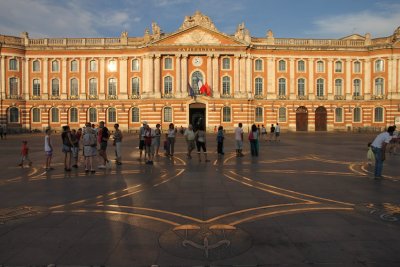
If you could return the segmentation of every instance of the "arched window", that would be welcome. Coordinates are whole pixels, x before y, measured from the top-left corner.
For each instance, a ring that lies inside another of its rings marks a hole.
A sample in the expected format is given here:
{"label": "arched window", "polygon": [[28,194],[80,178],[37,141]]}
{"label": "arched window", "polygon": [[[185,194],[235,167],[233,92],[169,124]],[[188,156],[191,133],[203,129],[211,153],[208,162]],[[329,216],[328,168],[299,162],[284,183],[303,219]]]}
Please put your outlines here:
{"label": "arched window", "polygon": [[9,122],[12,123],[18,123],[19,121],[19,109],[15,107],[11,107],[9,111]]}
{"label": "arched window", "polygon": [[278,111],[278,121],[281,122],[285,122],[287,120],[286,115],[286,108],[282,107],[280,107]]}
{"label": "arched window", "polygon": [[305,80],[304,78],[300,78],[299,80],[298,78],[297,86],[298,96],[305,96]]}
{"label": "arched window", "polygon": [[115,108],[109,108],[108,111],[108,122],[113,123],[115,123],[117,120],[117,113]]}
{"label": "arched window", "polygon": [[32,63],[32,68],[33,72],[40,72],[40,61],[38,60],[34,60]]}
{"label": "arched window", "polygon": [[229,107],[223,107],[222,112],[222,121],[225,122],[231,122],[231,108]]}
{"label": "arched window", "polygon": [[324,81],[321,77],[320,79],[317,79],[317,96],[320,97],[324,96]]}
{"label": "arched window", "polygon": [[335,95],[340,96],[344,95],[343,94],[343,83],[342,79],[335,79]]}
{"label": "arched window", "polygon": [[78,61],[76,60],[72,60],[71,63],[71,67],[70,65],[71,72],[77,72],[78,70]]}
{"label": "arched window", "polygon": [[298,72],[305,72],[305,64],[304,60],[299,60],[297,64],[297,68]]}
{"label": "arched window", "polygon": [[54,108],[51,109],[51,122],[56,123],[60,122],[59,121],[59,109],[54,107]]}
{"label": "arched window", "polygon": [[132,95],[137,96],[139,96],[140,92],[140,88],[139,79],[138,77],[133,77],[132,80],[132,86],[131,84],[132,88]]}
{"label": "arched window", "polygon": [[379,59],[375,61],[375,72],[383,72],[384,70],[384,61],[381,59]]}
{"label": "arched window", "polygon": [[93,122],[91,123],[95,122],[93,123],[97,122],[97,112],[96,108],[89,108],[88,112],[89,118],[89,122]]}
{"label": "arched window", "polygon": [[263,69],[263,60],[261,59],[256,59],[255,62],[255,71],[262,71]]}
{"label": "arched window", "polygon": [[263,108],[261,107],[256,107],[255,110],[255,122],[263,122]]}
{"label": "arched window", "polygon": [[164,59],[164,68],[165,70],[169,70],[173,69],[172,58],[168,57]]}
{"label": "arched window", "polygon": [[95,60],[90,60],[89,67],[89,71],[92,72],[96,72],[97,70],[97,61]]}
{"label": "arched window", "polygon": [[225,70],[229,70],[230,68],[230,58],[229,58],[226,57],[222,59],[222,69]]}
{"label": "arched window", "polygon": [[33,108],[31,112],[32,112],[32,122],[37,123],[39,123],[41,120],[41,113],[40,108]]}
{"label": "arched window", "polygon": [[94,97],[97,96],[97,79],[95,78],[91,78],[89,81],[89,95]]}
{"label": "arched window", "polygon": [[263,94],[263,79],[259,77],[255,79],[255,95],[258,96],[262,96]]}
{"label": "arched window", "polygon": [[192,75],[191,81],[191,86],[193,90],[196,95],[200,94],[200,91],[199,84],[202,84],[203,82],[203,76],[201,72],[199,71],[195,71]]}
{"label": "arched window", "polygon": [[77,123],[78,121],[78,109],[73,107],[74,108],[70,108],[69,113],[69,121],[72,123]]}
{"label": "arched window", "polygon": [[357,123],[361,122],[361,108],[359,107],[357,107],[353,109],[353,122],[357,122]]}
{"label": "arched window", "polygon": [[131,121],[134,122],[139,122],[140,116],[139,118],[140,113],[139,108],[135,107],[133,109],[132,107],[132,112]]}
{"label": "arched window", "polygon": [[9,70],[16,71],[18,70],[18,60],[14,58],[11,58],[9,61]]}
{"label": "arched window", "polygon": [[361,73],[361,62],[357,61],[355,61],[353,65],[353,72],[356,73]]}
{"label": "arched window", "polygon": [[383,78],[378,78],[376,79],[375,80],[375,95],[380,96],[384,94],[384,82]]}
{"label": "arched window", "polygon": [[133,59],[132,62],[132,71],[139,71],[139,60],[137,59]]}
{"label": "arched window", "polygon": [[231,85],[230,78],[229,76],[226,76],[222,77],[222,94],[225,95],[230,95]]}
{"label": "arched window", "polygon": [[278,92],[279,96],[286,96],[286,79],[284,78],[280,78],[278,84]]}
{"label": "arched window", "polygon": [[171,95],[172,93],[173,85],[172,87],[173,82],[172,84],[172,78],[171,76],[168,76],[164,77],[164,94],[167,95]]}
{"label": "arched window", "polygon": [[18,96],[19,95],[18,80],[17,78],[13,77],[9,79],[9,94],[11,98],[14,98]]}
{"label": "arched window", "polygon": [[335,64],[335,71],[336,73],[340,73],[344,70],[342,69],[343,67],[342,61],[336,61]]}
{"label": "arched window", "polygon": [[355,79],[353,82],[353,96],[360,96],[361,94],[361,80],[359,79]]}
{"label": "arched window", "polygon": [[110,78],[108,82],[108,96],[112,97],[116,97],[117,93],[117,83],[116,78]]}
{"label": "arched window", "polygon": [[57,79],[52,79],[51,86],[51,96],[59,96],[60,93],[59,88],[59,80]]}
{"label": "arched window", "polygon": [[75,78],[74,78],[70,80],[70,96],[72,96],[77,97],[78,95],[79,88],[78,87],[78,80]]}
{"label": "arched window", "polygon": [[384,111],[382,107],[376,107],[374,110],[374,122],[383,122],[384,120]]}
{"label": "arched window", "polygon": [[40,80],[38,79],[34,79],[33,81],[33,85],[32,92],[33,96],[39,96],[41,95],[40,88]]}
{"label": "arched window", "polygon": [[172,122],[172,108],[170,107],[165,107],[164,110],[164,122]]}
{"label": "arched window", "polygon": [[342,122],[343,122],[343,108],[336,108],[335,111],[335,122],[339,123]]}
{"label": "arched window", "polygon": [[52,71],[53,72],[59,72],[59,61],[57,60],[53,60],[51,63],[52,69],[51,67]]}
{"label": "arched window", "polygon": [[322,60],[318,60],[320,61],[317,61],[317,72],[322,73],[320,72],[324,72],[324,62]]}
{"label": "arched window", "polygon": [[278,65],[278,71],[282,71],[280,72],[286,71],[286,61],[284,60],[279,60]]}

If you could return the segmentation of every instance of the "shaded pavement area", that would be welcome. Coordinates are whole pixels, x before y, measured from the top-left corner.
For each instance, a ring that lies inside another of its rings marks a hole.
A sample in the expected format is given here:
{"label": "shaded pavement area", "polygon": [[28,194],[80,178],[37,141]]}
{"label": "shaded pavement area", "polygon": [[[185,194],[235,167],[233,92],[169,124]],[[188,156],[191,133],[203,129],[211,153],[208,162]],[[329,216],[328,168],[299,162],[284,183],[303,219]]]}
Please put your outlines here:
{"label": "shaded pavement area", "polygon": [[[172,159],[160,154],[152,166],[138,160],[137,136],[125,136],[123,148],[123,164],[91,174],[85,174],[83,165],[69,173],[64,172],[60,136],[52,136],[55,147],[54,170],[44,171],[43,135],[16,135],[0,141],[1,174],[0,183],[0,266],[45,266],[52,264],[59,266],[320,266],[400,266],[400,155],[388,155],[384,165],[383,180],[374,180],[371,166],[366,163],[367,144],[376,134],[324,133],[283,133],[280,142],[261,141],[259,158],[252,158],[249,153],[249,145],[246,138],[243,158],[235,158],[233,135],[227,134],[225,142],[225,157],[217,158],[215,135],[208,135],[209,162],[199,162],[195,154],[192,159],[186,159],[185,143],[181,135],[177,138],[175,155]],[[22,139],[28,140],[33,167],[17,167]],[[113,147],[109,141],[108,156],[113,159]]]}

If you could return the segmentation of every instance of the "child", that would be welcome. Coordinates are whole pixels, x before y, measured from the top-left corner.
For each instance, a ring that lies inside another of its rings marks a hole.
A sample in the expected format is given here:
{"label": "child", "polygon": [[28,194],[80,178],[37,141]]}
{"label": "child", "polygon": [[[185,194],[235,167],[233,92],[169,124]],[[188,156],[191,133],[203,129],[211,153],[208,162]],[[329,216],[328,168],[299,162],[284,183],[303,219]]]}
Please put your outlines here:
{"label": "child", "polygon": [[367,155],[368,165],[370,166],[374,164],[375,160],[375,156],[372,150],[371,146],[371,142],[369,142],[368,145],[368,150]]}
{"label": "child", "polygon": [[50,129],[46,129],[45,143],[44,147],[46,156],[46,165],[45,169],[46,171],[54,169],[51,166],[52,155],[53,153],[53,149],[50,137],[51,133],[51,131]]}
{"label": "child", "polygon": [[168,133],[166,133],[165,136],[164,146],[165,154],[168,158],[169,155],[169,144],[168,137]]}
{"label": "child", "polygon": [[29,158],[28,155],[29,149],[27,143],[27,141],[22,141],[21,154],[20,164],[19,162],[18,167],[19,165],[22,169],[24,165],[25,160],[29,162],[29,166],[32,166],[32,162]]}

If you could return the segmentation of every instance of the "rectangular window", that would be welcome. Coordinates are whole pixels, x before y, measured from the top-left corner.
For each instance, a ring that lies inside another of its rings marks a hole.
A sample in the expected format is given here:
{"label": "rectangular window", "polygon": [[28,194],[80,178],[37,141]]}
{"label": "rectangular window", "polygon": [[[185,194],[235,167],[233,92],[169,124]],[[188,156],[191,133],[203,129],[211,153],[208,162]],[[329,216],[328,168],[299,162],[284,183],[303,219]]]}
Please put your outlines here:
{"label": "rectangular window", "polygon": [[335,122],[343,122],[343,109],[341,108],[336,108],[335,111]]}
{"label": "rectangular window", "polygon": [[375,108],[375,122],[383,122],[383,108],[377,107],[379,108]]}
{"label": "rectangular window", "polygon": [[284,60],[280,60],[278,63],[278,71],[284,72],[285,70],[286,72],[286,62]]}
{"label": "rectangular window", "polygon": [[95,60],[91,60],[90,62],[89,69],[90,72],[96,72],[97,70],[97,62]]}
{"label": "rectangular window", "polygon": [[298,72],[305,72],[305,62],[303,60],[299,60],[301,61],[298,61]]}
{"label": "rectangular window", "polygon": [[36,96],[40,96],[40,80],[36,79],[34,79],[33,82],[33,95]]}
{"label": "rectangular window", "polygon": [[322,61],[318,61],[317,64],[317,72],[321,73],[324,72],[324,62]]}
{"label": "rectangular window", "polygon": [[263,69],[263,64],[262,66],[263,61],[261,59],[257,59],[255,62],[255,70],[258,71],[262,71]]}
{"label": "rectangular window", "polygon": [[164,122],[172,122],[172,108],[168,108],[170,107],[164,109]]}
{"label": "rectangular window", "polygon": [[35,60],[34,62],[33,60],[32,66],[33,72],[40,72],[40,62],[39,60]]}
{"label": "rectangular window", "polygon": [[38,108],[34,108],[32,111],[32,122],[35,122],[36,123],[40,122],[40,109]]}
{"label": "rectangular window", "polygon": [[263,108],[259,107],[258,106],[255,110],[255,121],[258,122],[263,122]]}
{"label": "rectangular window", "polygon": [[355,61],[353,66],[354,70],[353,68],[354,73],[361,73],[361,63],[359,61]]}
{"label": "rectangular window", "polygon": [[282,108],[284,107],[280,108],[279,107],[278,116],[278,121],[281,122],[285,122],[286,120],[286,108]]}
{"label": "rectangular window", "polygon": [[18,60],[16,59],[10,59],[9,62],[9,70],[16,71],[18,70]]}
{"label": "rectangular window", "polygon": [[139,60],[137,59],[133,59],[132,62],[132,71],[139,71]]}
{"label": "rectangular window", "polygon": [[222,61],[222,69],[227,70],[231,69],[230,68],[230,58],[223,58]]}
{"label": "rectangular window", "polygon": [[52,64],[52,72],[59,72],[59,62],[57,60],[53,60],[51,64]]}
{"label": "rectangular window", "polygon": [[70,111],[70,122],[74,122],[74,123],[78,122],[78,109],[76,108],[71,108]]}
{"label": "rectangular window", "polygon": [[51,111],[52,122],[59,122],[59,112],[57,108],[52,108]]}
{"label": "rectangular window", "polygon": [[71,72],[77,72],[78,70],[78,62],[77,60],[73,60],[72,62],[71,60]]}
{"label": "rectangular window", "polygon": [[223,110],[223,122],[230,122],[231,120],[231,111],[230,107],[224,107]]}
{"label": "rectangular window", "polygon": [[361,122],[361,109],[359,108],[354,108],[353,119],[354,122]]}
{"label": "rectangular window", "polygon": [[165,58],[164,63],[164,69],[169,70],[173,69],[172,64],[172,58]]}

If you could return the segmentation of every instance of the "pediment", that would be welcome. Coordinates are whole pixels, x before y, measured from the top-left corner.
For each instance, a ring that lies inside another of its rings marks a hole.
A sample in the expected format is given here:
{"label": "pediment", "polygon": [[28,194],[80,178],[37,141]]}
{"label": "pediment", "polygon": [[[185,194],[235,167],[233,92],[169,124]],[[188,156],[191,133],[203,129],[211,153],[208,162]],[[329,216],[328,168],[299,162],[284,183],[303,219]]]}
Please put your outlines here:
{"label": "pediment", "polygon": [[354,34],[341,38],[341,40],[365,40],[365,37],[358,34]]}
{"label": "pediment", "polygon": [[243,42],[231,36],[214,31],[210,29],[204,28],[200,26],[195,26],[191,28],[179,31],[154,42],[153,45],[189,45],[193,46],[204,45],[219,45],[217,46],[226,45],[243,45]]}

